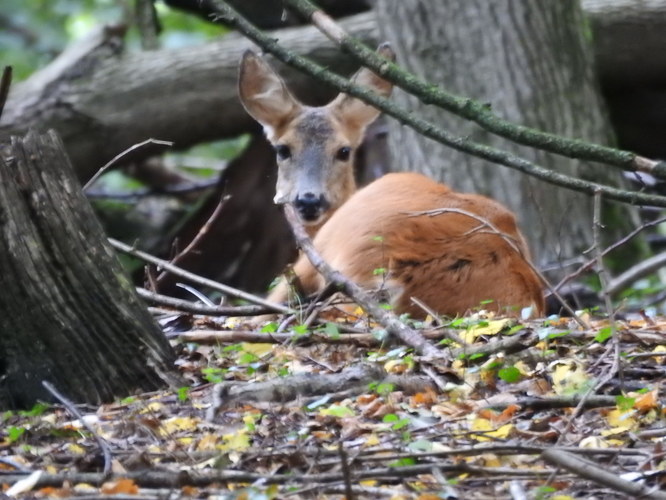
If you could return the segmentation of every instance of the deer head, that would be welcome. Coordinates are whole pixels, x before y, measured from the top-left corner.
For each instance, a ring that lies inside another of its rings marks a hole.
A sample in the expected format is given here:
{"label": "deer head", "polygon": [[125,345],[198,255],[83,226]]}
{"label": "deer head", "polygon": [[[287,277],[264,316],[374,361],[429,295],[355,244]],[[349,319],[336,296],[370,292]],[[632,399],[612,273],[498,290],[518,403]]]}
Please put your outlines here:
{"label": "deer head", "polygon": [[[342,93],[326,106],[312,107],[304,105],[292,96],[281,78],[261,57],[248,50],[243,56],[240,69],[239,88],[240,99],[247,112],[262,125],[267,138],[275,149],[278,166],[278,177],[274,202],[278,204],[293,203],[305,225],[319,226],[356,191],[353,168],[354,153],[362,141],[367,126],[377,118],[381,112],[358,99]],[[354,83],[367,87],[383,96],[389,96],[393,86],[366,68],[362,68],[351,78]],[[388,44],[382,44],[377,53],[390,60],[396,57]]]}

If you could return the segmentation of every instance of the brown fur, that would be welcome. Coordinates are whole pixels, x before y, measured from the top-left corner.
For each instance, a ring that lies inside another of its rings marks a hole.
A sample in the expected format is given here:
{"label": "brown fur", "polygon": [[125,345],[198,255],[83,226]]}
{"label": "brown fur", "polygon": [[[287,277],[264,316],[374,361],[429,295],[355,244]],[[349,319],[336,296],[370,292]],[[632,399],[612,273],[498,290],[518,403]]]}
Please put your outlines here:
{"label": "brown fur", "polygon": [[[458,193],[419,174],[411,173],[394,173],[385,176],[357,192],[325,223],[314,240],[314,245],[329,264],[366,289],[384,288],[392,298],[396,312],[422,317],[424,311],[410,301],[411,296],[417,298],[439,313],[451,316],[460,315],[479,306],[482,301],[493,300],[482,308],[513,314],[519,313],[521,308],[531,306],[538,315],[544,307],[539,279],[526,263],[529,258],[527,247],[516,225],[514,215],[499,203],[479,195]],[[313,293],[324,287],[324,281],[305,256],[301,256],[293,268],[306,292]],[[476,219],[457,213],[444,213],[433,216],[424,215],[412,216],[408,212],[453,208],[476,214],[491,223],[502,233],[515,239],[517,251],[500,235],[486,228]],[[287,298],[286,284],[282,283],[270,296],[271,300],[281,301]],[[383,268],[387,270],[386,276],[377,275],[374,271]]]}
{"label": "brown fur", "polygon": [[[411,173],[389,174],[357,192],[353,177],[352,156],[341,160],[336,154],[342,147],[357,148],[366,128],[378,115],[378,110],[342,93],[327,106],[316,108],[304,106],[293,98],[280,78],[265,62],[252,53],[246,53],[242,61],[239,88],[241,99],[248,112],[263,125],[269,140],[276,146],[288,146],[291,155],[278,161],[277,203],[291,203],[305,192],[326,196],[327,206],[315,220],[307,221],[316,248],[332,266],[365,288],[384,290],[397,312],[423,316],[423,310],[412,303],[411,298],[417,298],[439,313],[452,316],[461,315],[487,301],[483,308],[514,314],[524,307],[532,306],[537,314],[543,313],[544,305],[539,278],[530,267],[527,245],[516,225],[515,216],[499,203],[479,195],[458,193],[419,174]],[[293,268],[305,292],[313,293],[323,288],[324,282],[305,256],[301,256]],[[367,69],[361,69],[353,78],[355,82],[369,87],[383,95],[390,95],[391,85]],[[488,221],[496,229],[491,229],[477,219],[460,213],[442,213],[438,215],[416,215],[412,213],[438,209],[458,209]],[[288,286],[283,280],[270,295],[270,300],[283,301],[288,298]],[[390,48],[383,46],[378,50],[385,58],[394,58]]]}

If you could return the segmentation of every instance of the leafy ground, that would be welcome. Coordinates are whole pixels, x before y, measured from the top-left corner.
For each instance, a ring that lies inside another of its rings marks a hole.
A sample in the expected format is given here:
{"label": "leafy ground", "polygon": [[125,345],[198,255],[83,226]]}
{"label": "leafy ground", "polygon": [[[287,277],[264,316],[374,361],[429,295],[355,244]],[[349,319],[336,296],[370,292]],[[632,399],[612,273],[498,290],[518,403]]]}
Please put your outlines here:
{"label": "leafy ground", "polygon": [[0,480],[6,495],[19,497],[140,498],[271,498],[470,499],[663,498],[666,432],[663,393],[666,320],[645,318],[613,322],[583,316],[587,328],[567,318],[523,322],[480,315],[441,324],[430,319],[412,326],[447,355],[446,361],[422,359],[405,346],[387,340],[384,331],[366,317],[330,312],[319,327],[306,327],[292,323],[270,323],[259,332],[244,320],[156,312],[179,354],[178,367],[192,385],[173,391],[140,395],[97,408],[80,408],[83,422],[63,406],[39,406],[28,412],[3,414],[0,435]]}

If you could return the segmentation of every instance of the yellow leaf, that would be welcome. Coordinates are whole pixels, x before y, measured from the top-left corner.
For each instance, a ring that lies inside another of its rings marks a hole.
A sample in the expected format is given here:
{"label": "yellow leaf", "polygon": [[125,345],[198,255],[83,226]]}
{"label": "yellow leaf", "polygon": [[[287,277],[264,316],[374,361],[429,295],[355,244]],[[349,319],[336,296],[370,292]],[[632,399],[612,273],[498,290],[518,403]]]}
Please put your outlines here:
{"label": "yellow leaf", "polygon": [[359,481],[359,484],[366,487],[373,487],[377,485],[378,483],[378,481],[373,479],[369,479],[367,480],[363,480]]}
{"label": "yellow leaf", "polygon": [[160,435],[164,437],[169,436],[177,432],[192,432],[196,430],[200,421],[199,419],[190,417],[173,417],[168,419],[167,419],[162,422],[158,431]]}
{"label": "yellow leaf", "polygon": [[259,358],[271,353],[274,347],[274,344],[268,343],[242,343],[241,345],[243,351],[253,354]]}
{"label": "yellow leaf", "polygon": [[478,457],[483,461],[483,465],[487,467],[499,467],[503,464],[502,463],[497,455],[488,453],[490,454],[483,454]]}
{"label": "yellow leaf", "polygon": [[500,439],[504,439],[509,436],[514,426],[511,424],[506,424],[501,426],[494,431],[486,432],[486,436],[492,437]]}
{"label": "yellow leaf", "polygon": [[557,395],[569,395],[582,392],[590,384],[590,379],[578,361],[574,360],[560,360],[548,366],[551,370],[551,376],[553,383],[553,389]]}
{"label": "yellow leaf", "polygon": [[486,321],[480,325],[475,325],[471,327],[466,331],[461,333],[460,336],[468,343],[474,343],[478,337],[495,335],[507,327],[512,325],[515,320],[511,318],[504,318],[502,319]]}
{"label": "yellow leaf", "polygon": [[494,424],[489,419],[483,418],[476,418],[472,421],[471,430],[481,433],[480,435],[474,436],[474,439],[481,441],[488,441],[492,438],[496,438],[503,439],[508,437],[513,428],[513,424],[505,424],[496,429]]}
{"label": "yellow leaf", "polygon": [[69,452],[73,454],[80,455],[84,455],[87,451],[82,447],[76,444],[71,443],[67,447]]}
{"label": "yellow leaf", "polygon": [[150,413],[157,413],[161,412],[164,408],[164,406],[161,402],[154,401],[149,403],[139,412],[143,414]]}
{"label": "yellow leaf", "polygon": [[246,451],[250,446],[250,438],[247,433],[243,430],[232,434],[223,435],[224,443],[217,447],[223,451]]}
{"label": "yellow leaf", "polygon": [[609,430],[602,432],[602,435],[612,435],[621,433],[635,429],[638,425],[638,424],[634,417],[636,413],[635,410],[622,411],[622,410],[616,408],[608,412],[605,417],[607,422],[611,427]]}
{"label": "yellow leaf", "polygon": [[377,434],[373,433],[366,437],[366,440],[363,446],[368,447],[374,446],[378,446],[381,442]]}

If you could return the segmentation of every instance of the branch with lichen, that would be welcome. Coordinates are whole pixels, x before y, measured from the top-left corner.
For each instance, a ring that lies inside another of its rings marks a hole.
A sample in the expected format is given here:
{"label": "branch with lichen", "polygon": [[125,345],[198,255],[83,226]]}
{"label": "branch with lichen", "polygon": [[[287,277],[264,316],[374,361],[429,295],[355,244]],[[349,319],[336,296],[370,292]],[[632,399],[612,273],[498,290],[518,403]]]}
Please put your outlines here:
{"label": "branch with lichen", "polygon": [[666,178],[666,162],[654,161],[631,152],[560,136],[513,123],[496,116],[486,104],[464,97],[454,95],[433,84],[420,79],[393,63],[389,63],[360,41],[350,35],[337,23],[309,0],[284,0],[285,5],[295,10],[314,24],[322,33],[365,66],[382,75],[385,79],[418,98],[425,104],[436,106],[476,123],[489,132],[518,143],[570,158],[603,163],[629,171],[645,172],[660,178]]}
{"label": "branch with lichen", "polygon": [[[320,81],[324,82],[341,91],[372,105],[423,135],[455,149],[522,172],[546,182],[590,195],[600,192],[607,199],[633,204],[666,207],[666,197],[621,189],[580,179],[551,170],[503,150],[477,143],[466,138],[456,136],[437,126],[412,114],[390,101],[363,87],[359,86],[284,48],[276,39],[266,35],[243,17],[223,0],[214,0],[214,4],[218,12],[218,18],[235,28],[277,59]],[[392,64],[383,58],[380,68],[374,68],[382,77]]]}

